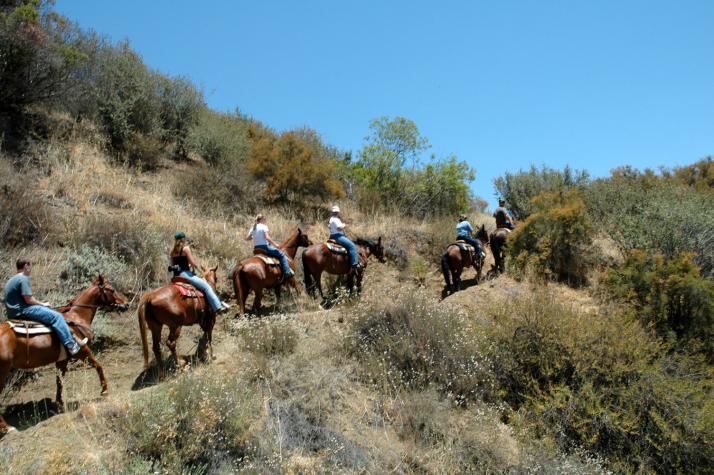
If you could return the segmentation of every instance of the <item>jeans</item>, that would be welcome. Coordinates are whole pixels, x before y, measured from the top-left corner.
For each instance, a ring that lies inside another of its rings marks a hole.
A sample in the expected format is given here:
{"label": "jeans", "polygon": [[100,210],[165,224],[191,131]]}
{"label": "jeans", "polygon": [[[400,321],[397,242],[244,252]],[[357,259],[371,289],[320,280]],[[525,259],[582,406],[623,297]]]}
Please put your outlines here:
{"label": "jeans", "polygon": [[21,316],[26,319],[39,322],[53,329],[58,335],[62,343],[70,352],[79,346],[66,321],[62,314],[50,308],[40,305],[31,305],[22,310]]}
{"label": "jeans", "polygon": [[279,259],[283,273],[285,276],[293,274],[292,270],[291,270],[287,256],[281,249],[276,248],[269,244],[259,245],[255,246],[255,247],[263,250],[268,255]]}
{"label": "jeans", "polygon": [[195,287],[203,292],[209,304],[213,311],[217,311],[221,308],[221,304],[220,300],[213,289],[208,282],[189,271],[184,271],[179,274],[179,276],[184,278]]}
{"label": "jeans", "polygon": [[338,233],[340,234],[331,234],[328,238],[333,240],[347,249],[349,253],[350,257],[351,266],[355,266],[359,263],[358,256],[357,246],[348,238],[344,234]]}
{"label": "jeans", "polygon": [[458,237],[457,235],[457,240],[463,240],[475,247],[477,253],[480,254],[482,251],[480,243],[480,241],[476,239],[469,236],[463,235],[459,235]]}

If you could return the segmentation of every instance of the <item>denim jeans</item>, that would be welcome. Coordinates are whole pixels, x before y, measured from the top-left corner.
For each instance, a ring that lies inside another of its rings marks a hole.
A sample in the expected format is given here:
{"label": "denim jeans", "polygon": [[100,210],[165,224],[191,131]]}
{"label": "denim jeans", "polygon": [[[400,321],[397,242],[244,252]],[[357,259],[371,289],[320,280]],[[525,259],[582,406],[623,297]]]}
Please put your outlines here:
{"label": "denim jeans", "polygon": [[340,234],[332,234],[328,237],[335,241],[344,247],[348,250],[350,256],[351,266],[355,266],[359,263],[358,255],[357,246],[348,238],[343,234],[339,233]]}
{"label": "denim jeans", "polygon": [[480,243],[478,240],[469,236],[463,235],[459,235],[458,237],[457,235],[457,240],[463,240],[470,244],[474,246],[476,250],[476,252],[480,254],[482,251]]}
{"label": "denim jeans", "polygon": [[266,254],[272,257],[278,258],[280,261],[281,267],[284,275],[292,274],[293,273],[289,265],[289,262],[286,254],[280,249],[276,248],[269,244],[263,245],[258,245],[254,247],[261,249],[266,252]]}
{"label": "denim jeans", "polygon": [[39,322],[51,328],[57,333],[62,344],[69,350],[73,350],[78,344],[74,336],[71,332],[65,319],[62,314],[50,308],[40,305],[30,305],[22,310],[21,316],[26,319]]}
{"label": "denim jeans", "polygon": [[189,271],[184,271],[179,274],[179,276],[184,278],[197,288],[203,292],[209,304],[213,311],[217,311],[221,308],[221,304],[220,300],[213,289],[208,282]]}

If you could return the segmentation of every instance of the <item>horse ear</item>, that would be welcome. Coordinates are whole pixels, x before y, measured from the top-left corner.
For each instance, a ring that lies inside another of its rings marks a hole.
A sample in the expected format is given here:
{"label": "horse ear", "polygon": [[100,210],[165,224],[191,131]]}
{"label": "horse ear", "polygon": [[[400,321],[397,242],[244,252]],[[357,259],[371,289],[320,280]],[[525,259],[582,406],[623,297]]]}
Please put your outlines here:
{"label": "horse ear", "polygon": [[211,269],[210,270],[214,272],[216,272],[218,267],[218,265],[217,265]]}
{"label": "horse ear", "polygon": [[378,239],[378,245],[381,245],[382,237],[383,236],[379,236]]}
{"label": "horse ear", "polygon": [[105,284],[104,283],[104,279],[103,276],[99,273],[98,272],[97,280],[96,278],[98,284],[101,285]]}
{"label": "horse ear", "polygon": [[302,233],[301,229],[299,227],[297,228],[298,234],[299,235],[303,234]]}

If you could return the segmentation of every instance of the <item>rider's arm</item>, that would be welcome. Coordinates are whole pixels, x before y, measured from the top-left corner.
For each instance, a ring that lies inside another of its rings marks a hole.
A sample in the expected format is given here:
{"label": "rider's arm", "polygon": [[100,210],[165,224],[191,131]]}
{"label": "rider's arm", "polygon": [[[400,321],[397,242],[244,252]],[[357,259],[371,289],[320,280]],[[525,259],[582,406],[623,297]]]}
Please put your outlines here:
{"label": "rider's arm", "polygon": [[246,236],[245,240],[251,240],[253,237],[253,228],[251,228]]}
{"label": "rider's arm", "polygon": [[266,231],[264,235],[267,242],[271,245],[276,248],[279,248],[279,245],[273,241],[270,237],[268,232]]}
{"label": "rider's arm", "polygon": [[31,305],[35,305],[50,306],[50,302],[41,302],[37,300],[31,295],[23,295],[26,304]]}
{"label": "rider's arm", "polygon": [[192,267],[202,273],[203,271],[202,267],[195,261],[191,253],[189,246],[185,246],[183,251],[186,256],[189,263]]}

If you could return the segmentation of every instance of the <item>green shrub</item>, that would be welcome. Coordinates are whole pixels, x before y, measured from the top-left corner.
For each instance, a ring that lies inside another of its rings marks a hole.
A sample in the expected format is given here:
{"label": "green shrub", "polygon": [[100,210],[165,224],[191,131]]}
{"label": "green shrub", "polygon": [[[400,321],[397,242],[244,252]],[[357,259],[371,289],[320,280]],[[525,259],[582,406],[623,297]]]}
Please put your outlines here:
{"label": "green shrub", "polygon": [[714,282],[701,276],[691,253],[685,253],[674,259],[669,260],[660,255],[651,256],[642,251],[634,250],[629,254],[625,263],[618,267],[609,269],[606,274],[605,283],[612,295],[632,305],[636,317],[649,327],[654,328],[661,337],[669,338],[673,335],[683,348],[701,346],[710,359],[714,361]]}
{"label": "green shrub", "polygon": [[488,364],[479,348],[486,343],[468,318],[453,308],[438,304],[419,294],[409,293],[376,303],[360,306],[355,312],[354,323],[346,342],[347,353],[358,359],[365,378],[375,384],[384,384],[388,390],[403,388],[422,389],[432,385],[462,403],[484,395],[491,396],[493,378],[488,369]]}
{"label": "green shrub", "polygon": [[126,440],[127,450],[132,456],[156,461],[159,469],[168,473],[183,473],[187,470],[206,471],[229,467],[235,470],[249,451],[250,427],[254,417],[260,412],[261,399],[252,387],[246,386],[234,377],[188,374],[159,391],[152,391],[133,400],[125,414],[117,415],[111,425]]}
{"label": "green shrub", "polygon": [[567,282],[572,285],[583,285],[586,281],[587,273],[593,265],[591,246],[593,230],[583,202],[575,190],[563,193],[545,193],[536,197],[532,201],[533,212],[509,237],[508,252],[516,271],[523,272],[529,269],[545,277]]}
{"label": "green shrub", "polygon": [[541,292],[529,298],[520,298],[510,301],[508,307],[496,306],[490,310],[491,317],[500,324],[492,327],[492,369],[508,402],[518,410],[517,415],[535,434],[546,435],[566,451],[578,446],[605,456],[617,472],[626,471],[677,473],[704,473],[714,459],[714,447],[710,442],[714,434],[711,371],[701,359],[667,353],[665,344],[654,337],[635,320],[609,311],[594,316],[557,302],[552,294]]}
{"label": "green shrub", "polygon": [[149,287],[156,281],[166,276],[166,247],[161,230],[154,227],[147,221],[134,213],[121,215],[95,213],[85,218],[71,236],[73,247],[80,248],[84,245],[103,250],[107,254],[118,257],[129,266],[137,281],[137,291]]}
{"label": "green shrub", "polygon": [[133,282],[133,273],[129,272],[128,266],[120,259],[108,253],[104,249],[83,244],[80,248],[69,253],[60,268],[61,287],[76,293],[89,286],[95,277],[100,274],[109,280],[116,289],[131,289]]}
{"label": "green shrub", "polygon": [[562,171],[553,169],[543,166],[540,170],[533,166],[527,171],[520,170],[516,173],[506,173],[503,177],[499,177],[494,180],[494,186],[499,196],[506,200],[509,208],[514,218],[520,220],[526,219],[534,210],[532,199],[543,193],[550,192],[564,192],[573,188],[579,189],[586,185],[589,181],[587,172],[574,170],[567,166]]}
{"label": "green shrub", "polygon": [[670,259],[675,258],[684,252],[694,252],[696,261],[705,276],[714,277],[714,194],[696,192],[694,188],[679,185],[663,179],[648,171],[642,172],[627,168],[615,170],[610,178],[597,180],[582,193],[590,215],[599,231],[609,234],[618,244],[622,250],[640,249],[661,254]]}
{"label": "green shrub", "polygon": [[215,166],[221,166],[225,169],[236,167],[242,169],[249,154],[251,145],[248,134],[249,121],[238,113],[230,114],[216,112],[204,107],[200,112],[197,124],[192,127],[187,138],[188,149],[202,157],[209,164]]}

